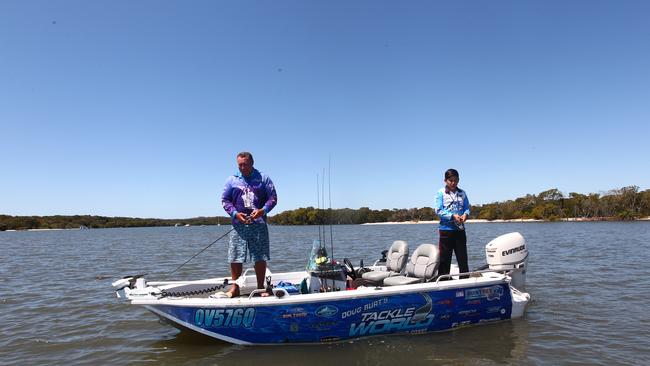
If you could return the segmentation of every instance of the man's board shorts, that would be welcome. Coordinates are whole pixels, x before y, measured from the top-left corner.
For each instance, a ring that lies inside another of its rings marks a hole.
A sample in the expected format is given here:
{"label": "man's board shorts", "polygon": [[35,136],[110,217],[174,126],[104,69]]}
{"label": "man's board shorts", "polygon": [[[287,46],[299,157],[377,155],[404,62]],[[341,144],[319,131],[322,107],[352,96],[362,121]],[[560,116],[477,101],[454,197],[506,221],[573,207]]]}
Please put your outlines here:
{"label": "man's board shorts", "polygon": [[267,224],[263,224],[252,224],[248,225],[240,224],[234,224],[234,230],[230,233],[228,253],[228,261],[231,263],[245,263],[248,256],[254,262],[270,260],[269,237]]}

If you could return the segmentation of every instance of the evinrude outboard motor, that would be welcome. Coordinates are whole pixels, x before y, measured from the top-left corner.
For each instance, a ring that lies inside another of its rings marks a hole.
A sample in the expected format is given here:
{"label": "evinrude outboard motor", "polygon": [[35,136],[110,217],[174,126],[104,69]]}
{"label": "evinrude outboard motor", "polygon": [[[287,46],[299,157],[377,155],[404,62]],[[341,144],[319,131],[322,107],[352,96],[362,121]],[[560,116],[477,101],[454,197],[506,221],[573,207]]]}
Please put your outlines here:
{"label": "evinrude outboard motor", "polygon": [[501,271],[506,271],[512,280],[510,285],[521,291],[525,291],[526,268],[526,264],[528,256],[528,249],[524,237],[518,232],[514,232],[502,235],[489,242],[486,246],[486,258],[489,269]]}

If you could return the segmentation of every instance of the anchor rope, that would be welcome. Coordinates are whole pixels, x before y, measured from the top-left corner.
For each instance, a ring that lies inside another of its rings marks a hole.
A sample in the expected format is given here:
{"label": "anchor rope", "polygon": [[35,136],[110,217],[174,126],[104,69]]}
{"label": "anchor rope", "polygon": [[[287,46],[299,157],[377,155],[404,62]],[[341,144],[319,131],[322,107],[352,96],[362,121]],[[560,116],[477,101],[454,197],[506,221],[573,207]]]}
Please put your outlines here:
{"label": "anchor rope", "polygon": [[226,287],[229,283],[228,279],[225,279],[223,283],[214,286],[199,290],[187,291],[179,291],[175,292],[173,291],[161,290],[160,298],[168,297],[182,297],[196,295],[206,294],[210,293],[215,292],[222,289]]}

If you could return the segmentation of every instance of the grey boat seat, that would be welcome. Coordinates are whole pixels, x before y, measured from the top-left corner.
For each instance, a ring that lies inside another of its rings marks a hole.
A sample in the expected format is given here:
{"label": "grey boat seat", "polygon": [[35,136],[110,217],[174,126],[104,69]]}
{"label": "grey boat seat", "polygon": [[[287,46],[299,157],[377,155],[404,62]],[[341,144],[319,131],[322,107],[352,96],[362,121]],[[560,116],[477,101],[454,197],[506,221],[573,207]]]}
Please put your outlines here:
{"label": "grey boat seat", "polygon": [[381,286],[386,278],[399,275],[403,273],[407,262],[409,250],[407,242],[402,240],[396,240],[390,247],[386,256],[386,271],[372,271],[363,273],[362,278],[368,285],[372,285]]}
{"label": "grey boat seat", "polygon": [[437,246],[432,244],[421,244],[413,253],[406,266],[406,275],[393,276],[385,279],[383,283],[386,286],[395,286],[431,281],[437,274],[439,263],[439,251]]}

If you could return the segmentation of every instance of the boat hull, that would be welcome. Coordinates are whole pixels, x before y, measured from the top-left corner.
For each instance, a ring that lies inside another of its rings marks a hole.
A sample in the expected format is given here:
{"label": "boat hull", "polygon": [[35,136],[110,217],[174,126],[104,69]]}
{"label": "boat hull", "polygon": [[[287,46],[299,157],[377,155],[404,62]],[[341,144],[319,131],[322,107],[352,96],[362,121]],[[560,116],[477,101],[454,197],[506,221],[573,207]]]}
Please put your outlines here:
{"label": "boat hull", "polygon": [[[300,302],[293,301],[254,305],[243,301],[220,306],[208,304],[194,305],[175,304],[171,301],[163,304],[148,303],[145,307],[156,314],[181,326],[221,340],[241,345],[296,343],[316,343],[340,341],[369,336],[400,333],[423,333],[444,330],[467,325],[510,319],[513,315],[513,295],[506,281],[500,283],[458,288],[413,291],[398,293],[384,293],[380,290],[357,297],[344,296],[339,299],[329,298],[318,301]],[[293,295],[296,299],[304,295]]]}

